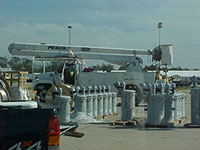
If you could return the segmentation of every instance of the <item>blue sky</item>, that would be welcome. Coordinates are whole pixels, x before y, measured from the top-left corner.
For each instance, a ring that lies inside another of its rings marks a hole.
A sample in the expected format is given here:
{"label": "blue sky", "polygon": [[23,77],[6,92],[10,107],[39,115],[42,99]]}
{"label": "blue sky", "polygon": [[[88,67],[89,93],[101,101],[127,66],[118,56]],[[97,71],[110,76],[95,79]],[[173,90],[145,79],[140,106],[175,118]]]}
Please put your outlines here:
{"label": "blue sky", "polygon": [[143,49],[152,49],[158,45],[158,35],[157,22],[163,22],[163,27],[161,33],[161,43],[172,43],[174,50],[174,66],[179,66],[193,68],[200,68],[200,53],[199,49],[200,45],[199,40],[200,42],[200,22],[199,18],[200,12],[200,1],[198,0],[124,0],[55,0],[0,0],[0,49],[2,56],[11,56],[7,49],[9,44],[13,42],[25,42],[34,43],[41,42],[57,44],[68,44],[68,31],[67,26],[72,24],[72,45],[84,45],[110,47],[134,48]]}

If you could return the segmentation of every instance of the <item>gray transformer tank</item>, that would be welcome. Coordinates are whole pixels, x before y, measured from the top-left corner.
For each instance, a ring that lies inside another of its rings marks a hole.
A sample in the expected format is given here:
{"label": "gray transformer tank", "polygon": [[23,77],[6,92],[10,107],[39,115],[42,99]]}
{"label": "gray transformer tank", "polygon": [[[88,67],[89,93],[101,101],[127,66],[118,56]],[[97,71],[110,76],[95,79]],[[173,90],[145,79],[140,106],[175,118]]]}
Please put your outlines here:
{"label": "gray transformer tank", "polygon": [[195,125],[195,124],[198,125],[200,124],[200,88],[191,88],[191,123]]}

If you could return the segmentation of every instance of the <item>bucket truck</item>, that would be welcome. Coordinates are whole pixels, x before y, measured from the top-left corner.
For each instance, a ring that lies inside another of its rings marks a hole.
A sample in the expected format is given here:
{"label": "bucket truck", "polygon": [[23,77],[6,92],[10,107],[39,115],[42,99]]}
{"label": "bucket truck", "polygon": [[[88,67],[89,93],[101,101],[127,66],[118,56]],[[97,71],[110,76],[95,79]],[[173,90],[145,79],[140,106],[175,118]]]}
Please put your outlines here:
{"label": "bucket truck", "polygon": [[[165,45],[160,45],[152,50],[142,50],[136,49],[116,48],[97,47],[85,46],[71,46],[47,44],[43,43],[39,44],[33,43],[11,43],[8,49],[11,54],[14,55],[32,56],[38,59],[44,60],[47,59],[63,59],[63,67],[59,68],[57,72],[53,73],[42,74],[38,76],[33,79],[34,83],[34,89],[40,93],[44,92],[43,95],[45,95],[44,91],[48,91],[52,86],[56,86],[62,83],[67,83],[65,80],[66,76],[65,71],[66,68],[72,68],[74,73],[73,77],[69,81],[74,81],[70,83],[76,86],[81,85],[85,86],[92,85],[110,85],[112,90],[114,91],[118,90],[114,87],[114,83],[118,81],[122,82],[126,82],[126,89],[133,89],[137,91],[136,103],[140,104],[143,100],[143,93],[140,84],[145,82],[149,82],[151,83],[155,81],[155,73],[145,71],[142,67],[143,60],[137,55],[150,55],[154,61],[159,61],[163,65],[171,65],[173,61],[172,46],[171,44]],[[102,60],[112,63],[120,65],[124,64],[128,65],[127,70],[123,71],[99,72],[82,72],[83,68],[83,59],[87,59]]]}

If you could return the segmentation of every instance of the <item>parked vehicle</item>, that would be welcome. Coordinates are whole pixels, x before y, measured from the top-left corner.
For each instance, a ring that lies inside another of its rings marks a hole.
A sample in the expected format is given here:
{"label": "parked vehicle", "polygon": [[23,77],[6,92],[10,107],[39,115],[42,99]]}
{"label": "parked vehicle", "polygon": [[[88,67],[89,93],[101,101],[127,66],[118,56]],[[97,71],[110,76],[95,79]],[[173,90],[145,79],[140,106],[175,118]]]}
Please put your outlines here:
{"label": "parked vehicle", "polygon": [[[62,68],[57,71],[49,73],[38,75],[33,79],[34,83],[34,88],[42,99],[46,99],[46,95],[52,96],[52,94],[48,95],[47,93],[53,93],[47,90],[52,89],[55,87],[59,87],[63,88],[64,93],[69,94],[69,88],[65,85],[68,84],[76,86],[85,85],[83,86],[103,84],[111,86],[112,90],[118,91],[113,84],[118,81],[127,83],[127,89],[132,89],[136,90],[137,95],[136,100],[140,104],[143,100],[144,95],[143,93],[140,84],[145,82],[149,82],[151,83],[155,81],[155,73],[151,72],[148,72],[142,68],[143,60],[137,55],[148,55],[152,56],[152,60],[156,61],[160,61],[161,65],[171,65],[173,61],[173,49],[171,44],[164,45],[160,45],[152,50],[147,49],[145,50],[132,49],[122,48],[111,48],[99,47],[77,46],[52,45],[43,43],[39,44],[33,43],[13,43],[9,45],[8,51],[13,55],[33,56],[43,61],[46,59],[63,59],[63,64]],[[83,72],[82,64],[81,60],[85,59],[102,60],[112,63],[120,65],[127,65],[127,70],[123,70],[126,72],[119,72],[99,73]],[[70,61],[65,61],[68,59]]]}
{"label": "parked vehicle", "polygon": [[0,150],[26,150],[30,149],[39,150],[59,150],[60,138],[60,128],[57,114],[55,109],[49,109],[33,108],[35,104],[30,101],[10,101],[6,102],[0,102]]}
{"label": "parked vehicle", "polygon": [[[60,127],[57,113],[55,109],[51,108],[39,108],[37,101],[33,101],[23,98],[26,93],[22,88],[22,80],[16,80],[17,82],[16,84],[14,78],[7,78],[7,74],[12,76],[14,72],[3,72],[3,76],[0,79],[0,150],[32,150],[30,149],[39,150],[58,150],[60,142]],[[18,100],[23,99],[25,100]]]}

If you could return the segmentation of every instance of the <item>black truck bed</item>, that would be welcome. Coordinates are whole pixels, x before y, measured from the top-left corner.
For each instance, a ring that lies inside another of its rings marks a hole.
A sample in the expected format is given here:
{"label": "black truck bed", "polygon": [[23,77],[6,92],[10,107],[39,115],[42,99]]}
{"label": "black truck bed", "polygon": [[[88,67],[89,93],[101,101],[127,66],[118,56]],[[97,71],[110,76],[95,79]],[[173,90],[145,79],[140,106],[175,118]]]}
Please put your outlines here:
{"label": "black truck bed", "polygon": [[50,117],[56,115],[56,111],[53,109],[41,109],[37,108],[33,109],[20,109],[4,108],[0,108],[0,150],[23,150],[28,149],[43,150],[47,150],[48,148],[48,122]]}

